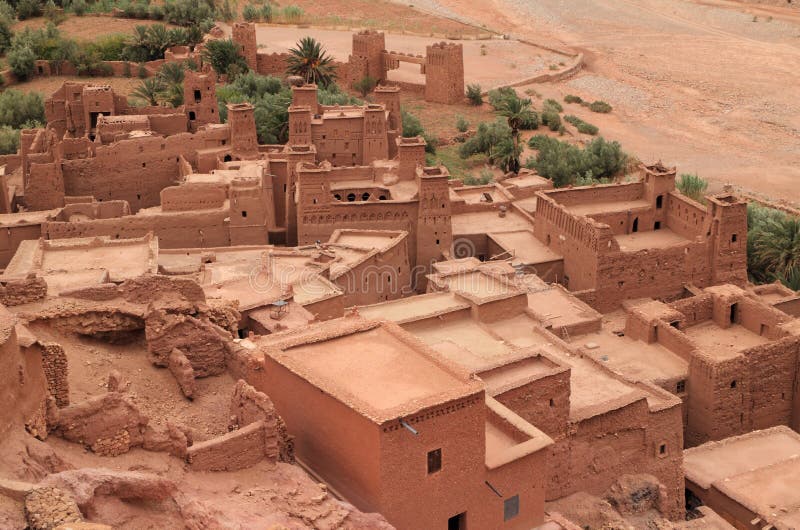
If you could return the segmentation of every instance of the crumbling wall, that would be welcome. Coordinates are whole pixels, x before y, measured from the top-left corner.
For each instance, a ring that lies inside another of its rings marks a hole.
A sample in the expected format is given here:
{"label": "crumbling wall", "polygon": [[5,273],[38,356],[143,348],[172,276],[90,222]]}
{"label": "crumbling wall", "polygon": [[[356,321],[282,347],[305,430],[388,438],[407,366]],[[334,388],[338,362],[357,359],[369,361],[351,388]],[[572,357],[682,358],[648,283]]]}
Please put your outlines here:
{"label": "crumbling wall", "polygon": [[239,429],[209,440],[197,443],[187,449],[187,461],[192,469],[196,471],[232,471],[251,467],[263,459],[267,453],[267,440],[269,433],[263,421],[257,421]]}
{"label": "crumbling wall", "polygon": [[153,363],[159,366],[169,366],[169,356],[175,348],[182,351],[191,364],[196,377],[203,377],[220,374],[225,370],[228,353],[228,344],[233,339],[227,331],[207,321],[186,315],[167,314],[163,311],[155,311],[148,316],[145,329],[149,355]]}
{"label": "crumbling wall", "polygon": [[54,399],[57,406],[61,408],[69,405],[68,361],[64,350],[62,346],[56,343],[50,342],[44,342],[40,344],[42,359],[42,365],[47,385],[47,391]]}
{"label": "crumbling wall", "polygon": [[713,313],[713,296],[709,293],[703,293],[698,295],[672,302],[670,306],[679,311],[685,316],[683,323],[684,327],[690,327],[698,323],[711,320]]}
{"label": "crumbling wall", "polygon": [[230,407],[230,428],[239,428],[261,420],[264,424],[266,429],[266,456],[272,460],[277,459],[284,462],[294,463],[294,440],[287,432],[285,424],[274,408],[273,404],[267,395],[259,391],[240,378],[235,386]]}
{"label": "crumbling wall", "polygon": [[47,284],[43,278],[35,277],[31,277],[20,280],[13,280],[0,284],[0,303],[6,306],[15,306],[29,303],[44,299],[47,294]]}

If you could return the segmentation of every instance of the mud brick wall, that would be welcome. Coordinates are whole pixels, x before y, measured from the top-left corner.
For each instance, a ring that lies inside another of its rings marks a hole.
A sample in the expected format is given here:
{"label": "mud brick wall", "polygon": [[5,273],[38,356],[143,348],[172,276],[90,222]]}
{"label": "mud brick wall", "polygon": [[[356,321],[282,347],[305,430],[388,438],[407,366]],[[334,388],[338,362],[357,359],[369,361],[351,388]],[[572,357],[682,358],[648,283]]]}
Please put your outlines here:
{"label": "mud brick wall", "polygon": [[694,354],[689,365],[689,375],[688,420],[686,428],[686,443],[688,447],[698,445],[710,440],[716,440],[748,432],[746,427],[750,422],[750,407],[745,407],[748,381],[744,357],[740,355],[726,360],[718,360],[702,354]]}
{"label": "mud brick wall", "polygon": [[267,453],[266,448],[267,430],[263,421],[258,421],[224,435],[202,442],[196,443],[187,449],[187,461],[194,471],[232,471],[251,467],[263,459]]}
{"label": "mud brick wall", "polygon": [[547,375],[525,384],[505,390],[503,389],[493,397],[529,423],[535,426],[557,441],[562,440],[567,434],[570,400],[570,371],[566,370],[551,375]]}
{"label": "mud brick wall", "polygon": [[283,76],[285,74],[287,66],[288,53],[256,53],[257,65],[256,70],[258,74],[263,75]]}
{"label": "mud brick wall", "polygon": [[60,166],[55,163],[31,163],[27,180],[25,184],[25,205],[30,210],[48,210],[64,206],[65,185],[64,178]]}
{"label": "mud brick wall", "polygon": [[672,519],[682,518],[685,512],[683,460],[683,406],[670,406],[661,410],[651,410],[648,416],[648,423],[646,443],[647,464],[642,472],[651,474],[656,477],[666,490],[666,498],[662,498],[660,509],[665,516]]}
{"label": "mud brick wall", "polygon": [[265,431],[265,456],[272,461],[276,460],[280,454],[293,453],[293,451],[287,450],[287,446],[291,445],[291,437],[286,433],[285,426],[275,410],[272,402],[267,395],[259,391],[241,379],[236,384],[232,398],[230,408],[231,421],[239,428],[257,422],[263,422]]}
{"label": "mud brick wall", "polygon": [[698,323],[711,320],[713,313],[713,296],[709,293],[704,293],[699,295],[676,301],[668,305],[684,314],[685,318],[683,322],[683,327],[690,327]]}
{"label": "mud brick wall", "polygon": [[685,238],[692,239],[699,235],[707,233],[709,220],[706,208],[702,205],[677,192],[669,192],[669,197],[667,203],[667,224],[672,231]]}
{"label": "mud brick wall", "polygon": [[750,424],[746,426],[748,431],[762,429],[779,425],[791,425],[793,399],[798,353],[800,349],[800,337],[790,337],[780,341],[748,349],[744,354],[748,372],[750,407],[752,412],[750,416]]}
{"label": "mud brick wall", "polygon": [[0,284],[0,303],[6,306],[15,306],[32,302],[44,299],[47,293],[47,285],[44,279],[40,278],[29,278],[22,280],[7,281],[4,285]]}
{"label": "mud brick wall", "polygon": [[56,343],[49,342],[41,343],[42,357],[42,364],[47,386],[47,391],[55,400],[58,408],[69,406],[68,361],[65,352],[62,346]]}

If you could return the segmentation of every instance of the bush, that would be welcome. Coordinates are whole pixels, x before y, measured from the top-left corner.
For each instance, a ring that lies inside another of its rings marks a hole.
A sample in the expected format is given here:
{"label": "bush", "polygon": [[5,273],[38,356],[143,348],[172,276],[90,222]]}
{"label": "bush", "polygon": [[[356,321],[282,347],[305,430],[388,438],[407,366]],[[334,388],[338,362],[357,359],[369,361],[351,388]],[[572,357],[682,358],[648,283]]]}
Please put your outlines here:
{"label": "bush", "polygon": [[618,142],[607,142],[602,138],[597,138],[591,142],[583,149],[557,139],[541,135],[537,135],[529,140],[529,147],[538,151],[536,157],[527,162],[528,167],[535,169],[540,175],[553,181],[554,186],[561,187],[578,183],[595,182],[599,180],[611,178],[623,170],[627,159]]}
{"label": "bush", "polygon": [[264,22],[271,22],[273,19],[273,11],[271,3],[267,2],[262,6],[260,12],[260,16]]}
{"label": "bush", "polygon": [[213,0],[166,0],[163,7],[164,14],[164,18],[169,22],[176,25],[187,26],[200,25],[209,20],[213,21],[216,15]]}
{"label": "bush", "polygon": [[475,135],[467,140],[459,149],[459,156],[464,159],[477,154],[485,154],[489,159],[490,164],[494,164],[494,159],[499,145],[506,140],[512,140],[512,131],[505,120],[499,118],[493,122],[483,122],[478,125]]}
{"label": "bush", "polygon": [[559,113],[563,112],[563,108],[560,103],[553,99],[546,99],[543,104],[543,110],[549,110],[554,112]]}
{"label": "bush", "polygon": [[558,131],[562,126],[561,120],[559,115],[557,111],[553,110],[543,110],[541,117],[542,123],[548,127],[552,131]]}
{"label": "bush", "polygon": [[296,23],[301,22],[303,18],[305,13],[299,6],[293,5],[288,5],[283,8],[281,12],[282,17],[285,22],[290,23]]}
{"label": "bush", "polygon": [[420,136],[424,138],[426,142],[426,153],[435,154],[438,141],[427,134],[418,118],[403,108],[401,108],[401,118],[403,134],[405,138]]}
{"label": "bush", "polygon": [[462,116],[458,116],[456,122],[456,128],[459,132],[464,133],[468,131],[469,125],[468,121]]}
{"label": "bush", "polygon": [[8,21],[10,25],[17,19],[17,15],[15,9],[8,2],[4,0],[0,0],[0,19]]}
{"label": "bush", "polygon": [[704,194],[708,186],[708,182],[695,174],[684,173],[680,175],[676,186],[679,191],[686,196],[698,202],[704,203]]}
{"label": "bush", "polygon": [[26,47],[14,48],[8,53],[7,57],[9,65],[14,75],[20,80],[27,80],[34,72],[36,56],[30,48]]}
{"label": "bush", "polygon": [[164,8],[160,5],[154,4],[149,6],[148,13],[148,17],[153,20],[163,20],[165,17],[165,13]]}
{"label": "bush", "polygon": [[8,89],[0,93],[0,126],[8,126],[12,128],[17,129],[30,126],[30,124],[35,124],[44,123],[45,119],[44,104],[41,94],[33,92],[26,93],[13,89]]}
{"label": "bush", "polygon": [[137,71],[137,75],[140,79],[144,79],[148,76],[148,72],[146,67],[144,63],[139,63]]}
{"label": "bush", "polygon": [[580,133],[587,134],[594,136],[599,132],[599,128],[573,115],[568,115],[564,117],[564,120],[570,123],[577,128]]}
{"label": "bush", "polygon": [[79,17],[84,16],[86,13],[88,8],[85,0],[72,0],[67,4],[65,5],[65,9]]}
{"label": "bush", "polygon": [[121,61],[125,56],[125,51],[129,43],[129,37],[124,34],[112,34],[99,37],[85,47],[95,50],[98,54],[101,60],[108,61]]}
{"label": "bush", "polygon": [[564,101],[567,103],[575,103],[579,104],[583,103],[583,101],[581,97],[569,94],[564,97]]}
{"label": "bush", "polygon": [[11,46],[13,34],[10,21],[7,19],[0,19],[0,54],[5,53]]}
{"label": "bush", "polygon": [[230,39],[209,41],[202,53],[203,59],[209,63],[218,74],[226,74],[230,77],[235,78],[237,74],[247,72],[249,68],[244,58],[239,52],[239,46]]}
{"label": "bush", "polygon": [[490,105],[496,110],[502,108],[504,100],[508,98],[516,98],[518,97],[515,90],[510,87],[504,87],[498,89],[490,90],[488,93],[488,100]]}
{"label": "bush", "polygon": [[20,130],[6,126],[2,126],[0,129],[0,155],[12,154],[16,153],[19,147],[19,142]]}
{"label": "bush", "polygon": [[589,110],[593,112],[600,113],[609,113],[614,109],[611,105],[603,101],[595,101],[588,105]]}
{"label": "bush", "polygon": [[468,84],[466,90],[466,96],[470,103],[474,106],[479,106],[483,104],[483,98],[481,86],[478,84]]}
{"label": "bush", "polygon": [[245,6],[242,12],[243,19],[249,22],[257,21],[259,17],[258,9],[251,4],[247,4],[249,5]]}
{"label": "bush", "polygon": [[18,19],[23,20],[40,16],[42,13],[42,2],[39,0],[20,0],[17,4],[16,10]]}
{"label": "bush", "polygon": [[353,88],[365,98],[368,94],[373,91],[377,84],[377,80],[368,75],[353,84]]}

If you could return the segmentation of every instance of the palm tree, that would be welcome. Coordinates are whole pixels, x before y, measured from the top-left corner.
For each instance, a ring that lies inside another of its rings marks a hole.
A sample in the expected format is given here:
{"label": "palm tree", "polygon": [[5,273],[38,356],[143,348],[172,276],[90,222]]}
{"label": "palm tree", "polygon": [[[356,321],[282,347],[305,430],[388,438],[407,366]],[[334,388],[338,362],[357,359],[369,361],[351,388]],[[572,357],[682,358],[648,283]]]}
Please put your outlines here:
{"label": "palm tree", "polygon": [[495,164],[500,167],[503,171],[508,172],[518,173],[520,169],[520,163],[519,158],[523,148],[512,138],[504,138],[495,146],[492,158]]}
{"label": "palm tree", "polygon": [[510,165],[508,170],[518,174],[520,168],[519,157],[522,151],[519,142],[519,131],[524,124],[532,119],[531,100],[517,97],[516,94],[512,97],[503,98],[497,110],[499,115],[505,117],[512,132],[513,149],[506,152],[515,154],[516,158]]}
{"label": "palm tree", "polygon": [[228,75],[232,77],[235,74],[246,72],[249,70],[248,66],[244,58],[239,52],[239,46],[230,39],[224,40],[219,39],[209,41],[201,53],[203,61],[209,63],[219,75]]}
{"label": "palm tree", "polygon": [[173,62],[171,63],[165,63],[159,71],[157,76],[161,81],[164,86],[162,92],[161,97],[162,101],[168,102],[171,106],[176,107],[183,104],[183,82],[185,74],[185,64],[181,62]]}
{"label": "palm tree", "polygon": [[771,281],[778,280],[790,286],[800,284],[800,218],[783,214],[777,215],[769,215],[750,230],[748,240],[749,264],[751,272],[755,278],[764,281]]}
{"label": "palm tree", "polygon": [[305,37],[298,42],[295,48],[290,50],[290,56],[287,60],[287,74],[299,76],[303,77],[306,83],[315,83],[321,86],[326,87],[334,81],[336,76],[332,57],[328,55],[326,51],[318,41],[310,37]]}
{"label": "palm tree", "polygon": [[144,101],[147,105],[154,106],[158,105],[165,89],[163,81],[158,76],[145,79],[130,93],[130,96],[141,101]]}

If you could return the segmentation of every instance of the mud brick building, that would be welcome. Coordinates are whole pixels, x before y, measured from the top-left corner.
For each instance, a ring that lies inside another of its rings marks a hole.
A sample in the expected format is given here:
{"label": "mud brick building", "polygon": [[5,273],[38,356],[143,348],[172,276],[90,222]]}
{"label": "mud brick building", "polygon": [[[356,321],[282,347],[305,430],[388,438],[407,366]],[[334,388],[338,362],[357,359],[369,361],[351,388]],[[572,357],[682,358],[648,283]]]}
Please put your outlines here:
{"label": "mud brick building", "polygon": [[269,388],[272,401],[295,437],[297,458],[315,470],[339,495],[364,510],[381,512],[398,529],[427,528],[530,528],[544,522],[545,455],[553,440],[484,392],[483,384],[393,323],[372,321],[350,316],[302,330],[291,331],[259,339],[248,381],[257,388]]}

